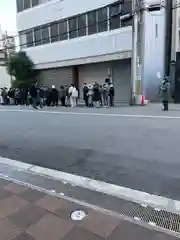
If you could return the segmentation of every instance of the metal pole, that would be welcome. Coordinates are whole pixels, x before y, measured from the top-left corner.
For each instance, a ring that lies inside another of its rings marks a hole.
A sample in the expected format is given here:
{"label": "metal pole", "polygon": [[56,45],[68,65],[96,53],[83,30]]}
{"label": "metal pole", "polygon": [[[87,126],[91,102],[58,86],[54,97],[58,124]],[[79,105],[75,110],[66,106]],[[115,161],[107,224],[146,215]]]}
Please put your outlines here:
{"label": "metal pole", "polygon": [[131,68],[132,66],[131,85],[131,104],[140,104],[141,88],[141,74],[140,57],[141,53],[140,48],[140,41],[139,43],[140,38],[139,33],[139,29],[140,11],[139,7],[141,7],[137,4],[137,0],[133,0],[132,3],[133,21],[132,41],[132,61]]}
{"label": "metal pole", "polygon": [[173,13],[172,15],[173,1],[171,0],[166,0],[166,5],[165,3],[166,9],[166,20],[165,39],[165,64],[164,62],[165,70],[165,74],[166,76],[170,76],[170,69],[171,55],[172,39],[172,27]]}

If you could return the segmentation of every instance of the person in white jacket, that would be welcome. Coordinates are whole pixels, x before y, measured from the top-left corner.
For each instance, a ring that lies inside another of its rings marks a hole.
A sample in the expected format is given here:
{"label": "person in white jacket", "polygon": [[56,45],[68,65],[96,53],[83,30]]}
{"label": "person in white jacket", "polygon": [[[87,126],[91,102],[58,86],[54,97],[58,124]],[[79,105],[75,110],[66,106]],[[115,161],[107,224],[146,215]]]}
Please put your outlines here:
{"label": "person in white jacket", "polygon": [[78,96],[78,92],[75,86],[72,84],[69,89],[70,103],[70,104],[72,108],[75,107],[76,107],[77,100]]}

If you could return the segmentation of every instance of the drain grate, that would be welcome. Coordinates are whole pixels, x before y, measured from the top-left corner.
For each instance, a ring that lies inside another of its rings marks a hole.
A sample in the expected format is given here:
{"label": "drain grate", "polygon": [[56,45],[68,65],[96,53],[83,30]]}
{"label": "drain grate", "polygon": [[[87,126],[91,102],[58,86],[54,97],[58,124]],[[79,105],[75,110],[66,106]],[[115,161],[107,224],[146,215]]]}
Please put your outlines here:
{"label": "drain grate", "polygon": [[[0,168],[3,169],[4,173],[0,173],[0,178],[30,187],[39,191],[43,191],[47,193],[53,194],[54,196],[72,199],[70,198],[76,199],[87,203],[87,207],[91,207],[95,203],[95,205],[101,208],[109,210],[124,216],[145,222],[152,225],[180,234],[180,215],[175,213],[168,212],[168,211],[155,208],[146,205],[133,202],[132,201],[118,198],[109,195],[105,195],[99,192],[93,192],[90,190],[81,188],[77,186],[73,187],[68,183],[64,184],[58,180],[48,178],[42,175],[37,175],[27,171],[26,173],[16,170]],[[92,201],[94,199],[98,200],[98,203]]]}
{"label": "drain grate", "polygon": [[121,199],[119,201],[119,207],[118,212],[122,215],[139,220],[143,221],[154,226],[160,227],[170,231],[173,231],[177,233],[180,233],[180,215],[178,214],[169,212],[165,210],[162,210],[141,204],[136,203]]}

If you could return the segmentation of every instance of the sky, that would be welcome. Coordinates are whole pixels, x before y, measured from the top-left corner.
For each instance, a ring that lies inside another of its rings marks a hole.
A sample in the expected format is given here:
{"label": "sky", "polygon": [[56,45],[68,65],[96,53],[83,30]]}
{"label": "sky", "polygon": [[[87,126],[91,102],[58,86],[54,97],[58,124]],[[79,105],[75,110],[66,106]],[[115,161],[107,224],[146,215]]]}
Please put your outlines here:
{"label": "sky", "polygon": [[11,34],[15,34],[16,32],[16,0],[0,0],[0,24],[3,31],[6,31]]}

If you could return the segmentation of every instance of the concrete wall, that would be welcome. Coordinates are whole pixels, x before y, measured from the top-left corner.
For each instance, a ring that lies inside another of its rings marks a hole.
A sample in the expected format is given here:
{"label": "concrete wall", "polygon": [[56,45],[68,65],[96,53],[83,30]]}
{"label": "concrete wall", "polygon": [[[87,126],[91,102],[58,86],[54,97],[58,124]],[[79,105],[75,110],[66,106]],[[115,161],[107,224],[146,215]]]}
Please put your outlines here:
{"label": "concrete wall", "polygon": [[157,73],[158,71],[163,78],[164,72],[164,66],[165,34],[165,18],[164,11],[161,12],[159,11],[151,13],[145,12],[144,17],[145,30],[144,43],[145,41],[144,48],[144,58],[143,81],[143,85],[144,93],[149,100],[157,100],[159,97],[157,93],[158,87],[161,81],[162,80],[157,78]]}
{"label": "concrete wall", "polygon": [[11,85],[11,78],[9,74],[8,74],[5,66],[0,66],[0,88],[7,87],[8,89]]}
{"label": "concrete wall", "polygon": [[[126,58],[126,56],[121,56],[116,53],[126,52],[131,51],[132,47],[132,27],[126,27],[108,32],[105,32],[79,38],[39,46],[26,49],[26,51],[29,56],[34,62],[39,70],[40,69],[65,66],[72,65],[78,65],[90,62],[92,62],[87,59],[89,58],[95,57],[99,58],[94,62],[99,61],[104,61],[115,60],[120,58]],[[105,59],[97,57],[105,55]],[[115,59],[113,58],[112,54],[116,54]]]}

